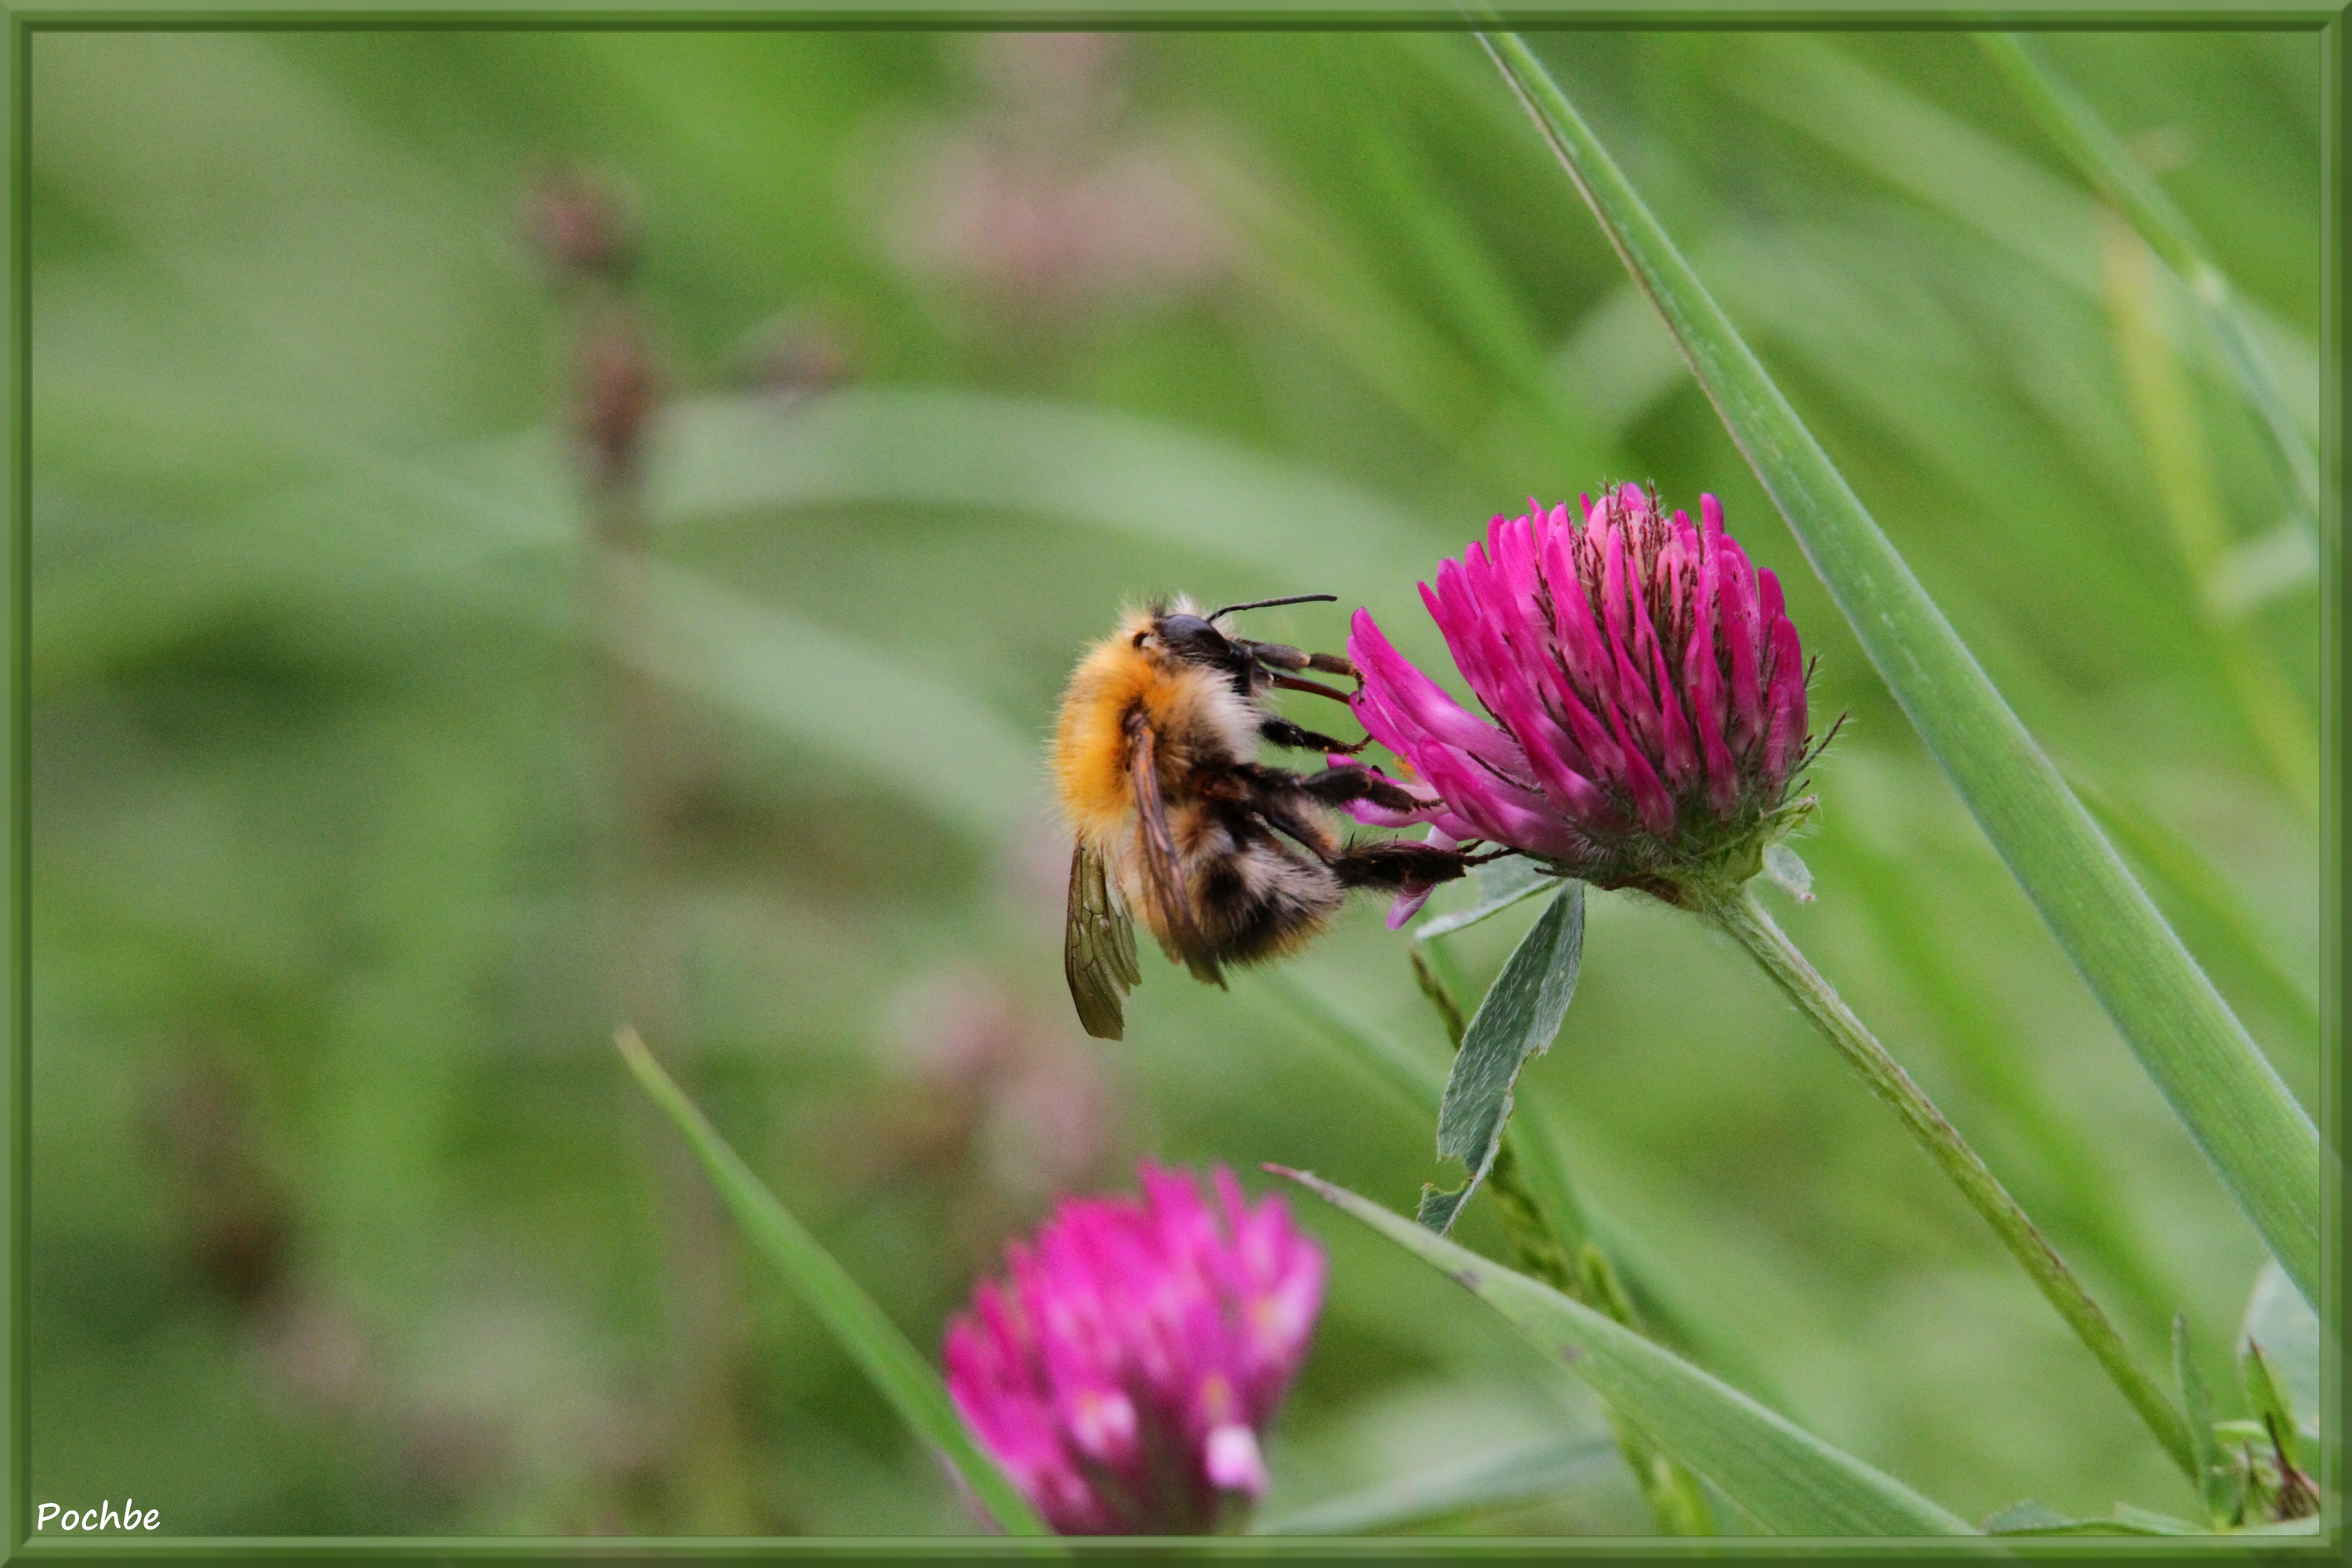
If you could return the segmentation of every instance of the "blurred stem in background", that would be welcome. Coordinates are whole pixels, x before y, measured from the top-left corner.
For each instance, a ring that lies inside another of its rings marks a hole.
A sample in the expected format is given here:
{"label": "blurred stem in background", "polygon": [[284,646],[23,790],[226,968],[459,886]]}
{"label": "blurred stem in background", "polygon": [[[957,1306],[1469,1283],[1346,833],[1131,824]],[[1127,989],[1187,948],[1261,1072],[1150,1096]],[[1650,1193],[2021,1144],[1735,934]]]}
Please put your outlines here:
{"label": "blurred stem in background", "polygon": [[[1643,1331],[1630,1300],[1607,1257],[1591,1237],[1570,1191],[1560,1182],[1549,1205],[1539,1203],[1520,1169],[1516,1148],[1507,1142],[1496,1155],[1485,1183],[1509,1240],[1514,1263],[1523,1271],[1632,1330]],[[1618,1446],[1664,1535],[1693,1536],[1714,1534],[1708,1506],[1697,1478],[1670,1457],[1612,1405],[1604,1405]],[[1468,1020],[1441,969],[1452,968],[1440,938],[1414,943],[1411,961],[1417,984],[1438,1011],[1453,1047],[1460,1051]]]}
{"label": "blurred stem in background", "polygon": [[1888,1106],[1992,1229],[2108,1373],[2167,1452],[2194,1480],[2200,1473],[2189,1430],[2179,1410],[2137,1361],[2105,1313],[2025,1213],[1959,1134],[1756,900],[1751,885],[1705,913],[1741,945],[1826,1037],[1876,1097]]}
{"label": "blurred stem in background", "polygon": [[[590,668],[590,725],[602,795],[590,802],[596,946],[613,1017],[654,1037],[674,1042],[673,1071],[691,1064],[693,1034],[683,1015],[679,933],[667,892],[667,826],[675,805],[676,737],[656,672],[645,479],[647,443],[662,394],[650,329],[633,285],[638,237],[624,191],[597,175],[569,168],[542,174],[528,203],[532,237],[551,264],[570,340],[570,414],[585,518],[578,605]],[[729,1535],[758,1532],[748,1434],[740,1411],[743,1310],[724,1217],[691,1155],[639,1112],[642,1156],[652,1167],[664,1258],[666,1363],[650,1383],[664,1480],[663,1523],[673,1531]]]}
{"label": "blurred stem in background", "polygon": [[2318,810],[2319,773],[2315,725],[2276,660],[2251,637],[2244,618],[2261,601],[2249,586],[2213,470],[2189,376],[2175,350],[2163,271],[2155,254],[2119,216],[2104,212],[2100,230],[2104,280],[2123,383],[2177,553],[2190,584],[2198,611],[2252,735],[2272,771],[2306,818]]}

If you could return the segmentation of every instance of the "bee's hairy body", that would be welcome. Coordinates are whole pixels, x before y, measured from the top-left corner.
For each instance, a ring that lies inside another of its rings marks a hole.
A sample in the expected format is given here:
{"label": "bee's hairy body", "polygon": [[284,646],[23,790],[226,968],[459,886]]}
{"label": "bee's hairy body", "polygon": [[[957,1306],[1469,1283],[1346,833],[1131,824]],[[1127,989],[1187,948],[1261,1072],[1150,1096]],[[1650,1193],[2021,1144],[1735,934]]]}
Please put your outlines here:
{"label": "bee's hairy body", "polygon": [[1105,858],[1129,910],[1139,910],[1163,947],[1174,949],[1178,940],[1144,887],[1142,860],[1133,847],[1138,829],[1136,791],[1130,775],[1131,721],[1149,727],[1157,742],[1156,772],[1168,823],[1201,937],[1219,960],[1245,963],[1277,955],[1317,933],[1343,903],[1345,889],[1325,862],[1338,851],[1335,837],[1324,822],[1301,814],[1319,856],[1292,846],[1255,816],[1244,782],[1257,764],[1266,711],[1255,694],[1244,695],[1230,674],[1134,643],[1137,633],[1150,631],[1150,613],[1131,614],[1118,634],[1097,647],[1079,666],[1066,695],[1055,748],[1055,777],[1078,835]]}
{"label": "bee's hairy body", "polygon": [[1118,1038],[1123,993],[1138,978],[1126,932],[1127,911],[1139,911],[1162,948],[1202,978],[1221,983],[1220,966],[1276,958],[1327,927],[1351,888],[1420,886],[1462,875],[1460,853],[1412,843],[1343,844],[1335,829],[1337,808],[1354,798],[1410,805],[1394,786],[1351,764],[1306,777],[1260,762],[1265,743],[1350,753],[1361,746],[1305,730],[1272,713],[1265,696],[1276,684],[1345,700],[1343,693],[1284,672],[1311,669],[1353,674],[1345,659],[1224,636],[1188,600],[1133,611],[1079,662],[1063,698],[1052,753],[1055,784],[1076,836],[1066,965],[1082,1019],[1091,1033]]}

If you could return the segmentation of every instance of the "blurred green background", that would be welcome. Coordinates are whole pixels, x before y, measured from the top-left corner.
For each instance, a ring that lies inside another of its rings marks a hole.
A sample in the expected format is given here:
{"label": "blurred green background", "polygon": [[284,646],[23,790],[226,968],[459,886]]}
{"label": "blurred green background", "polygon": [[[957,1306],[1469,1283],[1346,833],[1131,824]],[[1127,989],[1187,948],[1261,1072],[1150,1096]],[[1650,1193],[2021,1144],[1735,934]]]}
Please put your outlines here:
{"label": "blurred green background", "polygon": [[[1785,580],[1840,742],[1816,769],[1815,903],[1775,910],[2028,1205],[2155,1363],[2181,1307],[2217,1389],[2261,1249],[1923,752],[1563,177],[1472,42],[1452,35],[38,34],[33,45],[33,1495],[72,1507],[131,1492],[172,1532],[946,1532],[972,1527],[935,1463],[730,1234],[619,1068],[609,1033],[626,1006],[754,1164],[927,1351],[980,1270],[1061,1191],[1126,1184],[1136,1156],[1307,1166],[1402,1208],[1434,1176],[1430,1130],[1256,976],[1215,993],[1149,956],[1123,1045],[1079,1037],[1058,969],[1063,864],[1039,757],[1061,679],[1124,600],[1174,588],[1222,600],[1327,590],[1371,606],[1409,654],[1448,668],[1412,586],[1500,510],[1629,478],[1724,496],[1733,531]],[[1541,49],[2026,721],[2099,800],[2151,889],[2307,1107],[2319,1083],[2315,560],[2210,342],[2178,289],[2097,205],[1963,35],[1548,35]],[[1972,1519],[2030,1494],[2069,1512],[2194,1506],[2117,1395],[1931,1167],[1731,947],[1655,904],[1597,895],[1576,1006],[1524,1089],[1556,1113],[1604,1233],[1675,1343],[1770,1405]],[[2301,416],[2317,422],[2321,58],[2315,33],[2053,36],[2049,52],[2202,228],[2247,298]],[[1601,1426],[1593,1401],[1442,1279],[1319,1211],[1334,1276],[1317,1347],[1271,1447],[1271,1517],[1450,1462]],[[1397,937],[1369,902],[1285,974],[1350,1018],[1444,1056]],[[596,488],[571,431],[601,348],[650,376],[641,485]],[[1631,1480],[1605,1458],[1549,1499],[1451,1522],[1483,1533],[1647,1531]],[[564,277],[547,237],[592,218],[636,235],[625,284]],[[1345,605],[1265,612],[1257,634],[1337,647]],[[1530,918],[1526,908],[1455,940],[1482,984]]]}

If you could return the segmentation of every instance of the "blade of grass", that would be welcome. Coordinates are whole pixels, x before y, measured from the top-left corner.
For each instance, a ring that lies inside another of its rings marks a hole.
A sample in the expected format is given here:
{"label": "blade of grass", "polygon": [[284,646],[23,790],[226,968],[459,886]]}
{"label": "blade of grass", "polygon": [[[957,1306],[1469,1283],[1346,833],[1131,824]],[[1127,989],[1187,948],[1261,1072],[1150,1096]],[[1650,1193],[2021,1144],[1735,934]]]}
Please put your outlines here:
{"label": "blade of grass", "polygon": [[1616,1467],[1616,1444],[1605,1434],[1527,1444],[1503,1452],[1409,1474],[1394,1480],[1253,1524],[1249,1534],[1329,1536],[1361,1535],[1432,1523],[1493,1508],[1534,1501],[1608,1473]]}
{"label": "blade of grass", "polygon": [[2108,843],[1539,60],[1517,34],[1484,35],[1497,66],[1545,133],[1624,262],[1668,323],[1727,426],[1898,700],[2077,968],[2243,1211],[2307,1298],[2318,1291],[2323,1156],[2315,1129]]}
{"label": "blade of grass", "polygon": [[1267,1169],[1304,1186],[1453,1279],[1640,1426],[1668,1452],[1717,1487],[1768,1530],[1788,1535],[1895,1537],[1973,1534],[1966,1522],[1870,1466],[1830,1446],[1650,1341],[1549,1288],[1460,1247],[1404,1217],[1313,1175],[1268,1165]]}
{"label": "blade of grass", "polygon": [[945,1457],[973,1496],[1007,1534],[1048,1537],[1053,1533],[963,1425],[940,1378],[880,1308],[779,1202],[654,1058],[634,1030],[624,1026],[615,1036],[616,1047],[643,1088],[685,1137],[751,1242],[825,1326],[912,1429]]}
{"label": "blade of grass", "polygon": [[2018,92],[2044,131],[2186,284],[2209,321],[2227,359],[2273,440],[2271,447],[2288,493],[2298,503],[2304,525],[2315,531],[2320,496],[2318,457],[2296,421],[2226,277],[2201,237],[2153,177],[2131,155],[2095,110],[2054,68],[2033,42],[2011,33],[1979,33],[1973,37]]}

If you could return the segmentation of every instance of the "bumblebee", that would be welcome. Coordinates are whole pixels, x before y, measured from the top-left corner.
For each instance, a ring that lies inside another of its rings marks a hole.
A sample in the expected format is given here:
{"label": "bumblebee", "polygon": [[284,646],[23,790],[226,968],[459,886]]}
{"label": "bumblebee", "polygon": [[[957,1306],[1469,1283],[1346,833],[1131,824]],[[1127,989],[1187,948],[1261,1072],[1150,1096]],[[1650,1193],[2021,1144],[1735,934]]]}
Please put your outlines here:
{"label": "bumblebee", "polygon": [[1334,830],[1342,806],[1358,799],[1404,811],[1420,803],[1366,767],[1344,763],[1307,775],[1260,763],[1264,745],[1352,756],[1365,747],[1307,730],[1271,711],[1265,699],[1276,688],[1348,702],[1348,693],[1302,675],[1305,670],[1355,679],[1346,658],[1241,638],[1216,623],[1244,610],[1335,599],[1319,594],[1229,605],[1206,615],[1182,597],[1133,611],[1079,662],[1063,696],[1051,757],[1055,785],[1075,833],[1066,923],[1065,972],[1082,1026],[1096,1038],[1122,1038],[1124,996],[1139,980],[1129,911],[1139,911],[1165,952],[1201,980],[1223,985],[1223,967],[1267,960],[1297,948],[1324,928],[1352,889],[1412,890],[1459,878],[1475,858],[1428,844],[1390,840],[1342,842]]}

